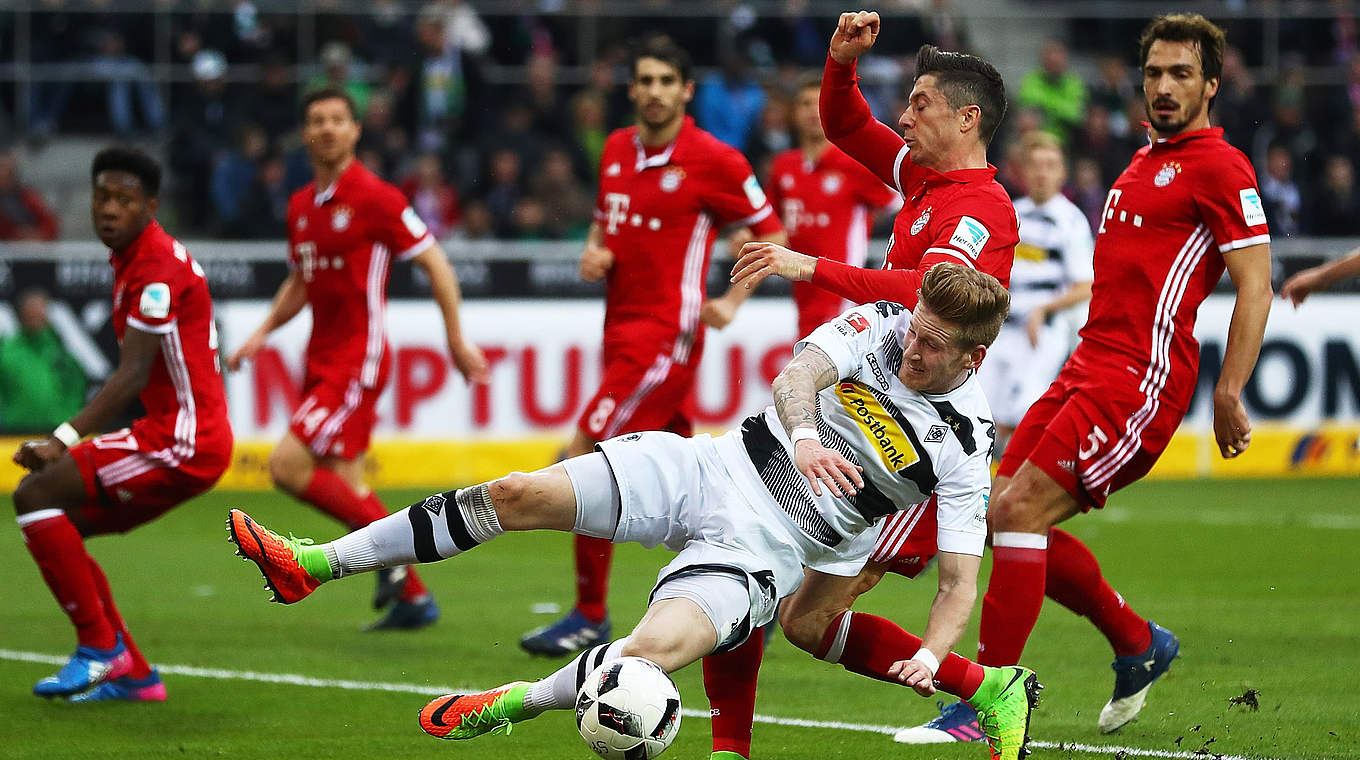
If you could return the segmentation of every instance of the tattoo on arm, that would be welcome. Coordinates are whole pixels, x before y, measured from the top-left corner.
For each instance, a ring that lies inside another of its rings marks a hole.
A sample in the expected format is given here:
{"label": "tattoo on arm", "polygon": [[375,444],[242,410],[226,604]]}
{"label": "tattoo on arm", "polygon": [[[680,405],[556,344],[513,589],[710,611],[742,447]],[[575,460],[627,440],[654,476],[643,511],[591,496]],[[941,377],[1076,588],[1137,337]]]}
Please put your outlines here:
{"label": "tattoo on arm", "polygon": [[839,378],[834,362],[819,348],[810,344],[783,369],[773,384],[774,405],[779,418],[786,432],[790,434],[797,427],[816,427],[815,398],[818,391],[835,383]]}

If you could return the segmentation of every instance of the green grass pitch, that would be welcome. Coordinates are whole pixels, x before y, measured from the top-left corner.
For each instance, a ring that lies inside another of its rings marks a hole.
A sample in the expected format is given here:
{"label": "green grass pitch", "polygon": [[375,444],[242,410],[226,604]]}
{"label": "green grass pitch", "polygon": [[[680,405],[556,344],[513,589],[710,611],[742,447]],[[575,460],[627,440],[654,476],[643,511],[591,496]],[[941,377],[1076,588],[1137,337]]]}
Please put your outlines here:
{"label": "green grass pitch", "polygon": [[[1179,633],[1183,657],[1154,690],[1140,720],[1111,737],[1098,734],[1094,722],[1112,684],[1109,646],[1086,622],[1049,602],[1025,655],[1047,687],[1032,727],[1037,757],[1116,757],[1128,747],[1190,757],[1193,751],[1278,758],[1360,758],[1356,740],[1360,722],[1360,517],[1355,480],[1144,483],[1116,496],[1107,511],[1077,518],[1067,526],[1092,545],[1113,583],[1136,609]],[[545,675],[558,663],[526,656],[516,646],[521,632],[552,617],[531,612],[537,602],[568,602],[571,576],[569,540],[546,534],[508,536],[457,559],[422,568],[445,613],[437,627],[414,633],[361,634],[373,582],[367,578],[342,580],[294,607],[269,604],[256,568],[234,556],[222,525],[228,507],[243,507],[271,528],[327,539],[339,533],[336,524],[281,495],[214,492],[126,536],[95,539],[90,543],[143,650],[155,663],[331,679],[476,689]],[[448,744],[421,733],[415,717],[427,696],[182,675],[166,675],[171,700],[162,705],[70,705],[31,697],[31,684],[56,666],[13,659],[20,653],[66,655],[74,648],[73,636],[12,526],[0,532],[0,572],[6,586],[0,611],[0,757],[75,758],[325,757],[330,758],[592,758],[577,736],[569,712],[553,714],[515,728],[514,734]],[[863,679],[811,658],[780,639],[766,656],[756,708],[760,715],[885,726],[915,725],[935,714],[935,704],[903,688]],[[873,732],[757,724],[754,745],[757,758],[984,758],[981,745],[907,747]],[[615,626],[622,634],[636,621],[666,552],[620,547],[611,594]],[[935,575],[913,582],[892,576],[861,601],[861,609],[890,616],[912,631],[923,629]],[[669,758],[707,758],[709,723],[687,716]],[[707,708],[697,665],[676,675],[687,709]],[[1228,703],[1251,688],[1260,691],[1258,712]],[[416,491],[382,494],[393,508],[421,497]],[[973,654],[977,615],[959,650]],[[1100,745],[1101,751],[1076,750],[1059,744]]]}

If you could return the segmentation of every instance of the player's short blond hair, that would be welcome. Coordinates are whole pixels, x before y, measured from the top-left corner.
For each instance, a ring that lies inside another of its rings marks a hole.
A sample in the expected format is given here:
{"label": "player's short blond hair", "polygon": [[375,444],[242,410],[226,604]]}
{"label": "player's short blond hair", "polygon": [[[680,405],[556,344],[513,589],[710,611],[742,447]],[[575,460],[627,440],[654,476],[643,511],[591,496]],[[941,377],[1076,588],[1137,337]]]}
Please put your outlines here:
{"label": "player's short blond hair", "polygon": [[1036,129],[1031,131],[1022,138],[1020,146],[1020,159],[1028,159],[1035,150],[1050,149],[1058,151],[1061,157],[1063,153],[1062,145],[1057,137],[1048,132]]}
{"label": "player's short blond hair", "polygon": [[1009,293],[995,277],[963,265],[948,263],[940,263],[931,268],[924,276],[920,290],[920,303],[941,320],[953,323],[957,328],[956,345],[968,351],[977,345],[990,346],[995,340],[1008,312],[1010,300]]}

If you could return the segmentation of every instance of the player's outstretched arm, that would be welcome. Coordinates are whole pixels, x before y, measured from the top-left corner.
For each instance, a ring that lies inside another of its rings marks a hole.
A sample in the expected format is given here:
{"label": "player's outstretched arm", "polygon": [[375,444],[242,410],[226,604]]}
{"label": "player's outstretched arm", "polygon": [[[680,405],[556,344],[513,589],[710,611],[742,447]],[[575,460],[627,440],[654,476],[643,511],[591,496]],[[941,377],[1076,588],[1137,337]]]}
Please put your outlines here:
{"label": "player's outstretched arm", "polygon": [[831,385],[840,379],[834,361],[818,347],[809,344],[777,375],[772,387],[776,412],[794,447],[796,468],[808,479],[814,493],[820,497],[823,483],[835,496],[853,495],[864,485],[860,467],[849,462],[838,452],[822,447],[817,431],[815,408],[815,397],[818,391]]}
{"label": "player's outstretched arm", "polygon": [[1356,249],[1342,258],[1298,272],[1287,280],[1282,286],[1279,294],[1281,298],[1292,302],[1296,308],[1312,293],[1327,290],[1341,280],[1360,276],[1360,249]]}
{"label": "player's outstretched arm", "polygon": [[432,294],[441,311],[446,330],[446,340],[454,366],[467,381],[475,383],[485,383],[489,381],[488,364],[481,350],[473,343],[467,340],[462,331],[460,318],[461,300],[461,289],[455,272],[441,246],[436,242],[412,259],[414,264],[424,270],[431,284]]}
{"label": "player's outstretched arm", "polygon": [[243,362],[251,359],[262,349],[269,333],[291,320],[307,304],[307,298],[305,285],[299,272],[293,270],[285,279],[276,293],[266,318],[257,329],[227,360],[227,365],[230,371],[237,371]]}
{"label": "player's outstretched arm", "polygon": [[[731,322],[739,308],[754,292],[759,283],[765,277],[752,281],[741,278],[733,278],[732,284],[722,296],[707,300],[701,308],[700,316],[704,323],[716,329],[722,329]],[[758,245],[771,246],[782,249],[787,242],[787,235],[782,231],[766,234],[764,242],[746,244],[742,246],[743,250],[748,246]],[[745,234],[753,236],[749,229]]]}
{"label": "player's outstretched arm", "polygon": [[895,662],[888,672],[923,696],[932,696],[935,691],[933,677],[938,667],[961,638],[974,609],[977,594],[976,587],[981,558],[973,555],[941,551],[938,555],[939,575],[938,590],[931,607],[920,651],[910,659]]}
{"label": "player's outstretched arm", "polygon": [[1230,322],[1222,369],[1214,393],[1214,429],[1216,441],[1224,458],[1233,458],[1242,453],[1250,445],[1251,423],[1241,399],[1241,394],[1258,358],[1273,294],[1270,283],[1270,253],[1268,242],[1224,254],[1228,272],[1237,292],[1233,314]]}
{"label": "player's outstretched arm", "polygon": [[[12,458],[16,463],[30,470],[39,470],[59,458],[66,452],[68,443],[86,434],[99,431],[117,414],[123,410],[146,387],[155,358],[161,351],[160,336],[128,325],[125,331],[120,350],[120,358],[118,366],[100,390],[83,408],[58,430],[68,427],[74,431],[60,435],[56,433],[45,441],[26,441]],[[63,441],[68,435],[71,440]]]}

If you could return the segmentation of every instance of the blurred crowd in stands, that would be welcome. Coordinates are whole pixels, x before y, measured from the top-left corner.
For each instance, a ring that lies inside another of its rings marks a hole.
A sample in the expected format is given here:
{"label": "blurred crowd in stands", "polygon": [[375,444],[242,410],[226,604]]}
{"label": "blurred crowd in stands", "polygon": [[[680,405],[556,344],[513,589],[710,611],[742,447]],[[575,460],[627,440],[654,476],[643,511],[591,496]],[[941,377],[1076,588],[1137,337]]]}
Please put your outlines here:
{"label": "blurred crowd in stands", "polygon": [[[665,0],[654,0],[650,19],[596,19],[601,38],[592,57],[579,61],[572,15],[482,16],[464,0],[434,0],[421,6],[398,0],[372,0],[367,14],[321,13],[311,18],[317,61],[295,61],[300,15],[262,13],[248,0],[231,0],[232,13],[170,13],[171,62],[192,75],[162,88],[149,76],[155,26],[149,13],[71,13],[68,0],[37,0],[30,24],[32,62],[82,64],[98,74],[88,83],[40,82],[31,87],[27,125],[16,124],[8,103],[0,115],[10,135],[36,146],[72,130],[162,141],[169,169],[166,207],[179,237],[282,238],[288,195],[311,178],[297,134],[299,96],[322,83],[341,86],[355,97],[363,124],[360,160],[401,187],[438,236],[469,239],[581,239],[590,222],[597,163],[607,132],[631,121],[625,42],[640,31],[662,28],[691,52],[701,70],[691,111],[699,124],[746,153],[760,173],[774,153],[796,144],[790,129],[790,100],[799,74],[820,68],[834,16],[808,12],[806,0],[787,0],[784,14],[761,16],[736,1],[723,18],[665,18]],[[1262,67],[1259,21],[1228,22],[1230,49],[1212,119],[1254,161],[1272,228],[1277,235],[1360,235],[1360,59],[1355,18],[1339,12],[1334,18],[1281,22],[1280,76],[1269,82],[1254,81],[1250,71]],[[1143,20],[1070,21],[1062,38],[1046,42],[1033,69],[1008,82],[1011,109],[989,154],[1007,188],[1022,194],[1011,153],[1025,132],[1040,128],[1058,135],[1070,155],[1068,194],[1095,222],[1109,186],[1145,138],[1135,42]],[[965,25],[946,0],[889,0],[884,6],[918,9],[910,18],[897,17],[861,68],[864,91],[879,119],[894,125],[909,87],[914,50],[923,42],[974,52]],[[0,154],[0,239],[53,239],[59,232],[38,191],[23,184],[11,153]],[[1303,72],[1329,66],[1342,85],[1315,86]],[[492,81],[491,70],[523,72],[518,85]],[[563,83],[564,66],[585,75]],[[545,0],[544,9],[574,0]]]}

